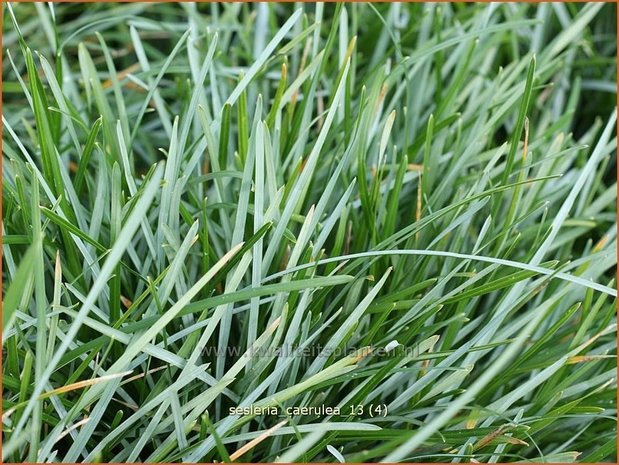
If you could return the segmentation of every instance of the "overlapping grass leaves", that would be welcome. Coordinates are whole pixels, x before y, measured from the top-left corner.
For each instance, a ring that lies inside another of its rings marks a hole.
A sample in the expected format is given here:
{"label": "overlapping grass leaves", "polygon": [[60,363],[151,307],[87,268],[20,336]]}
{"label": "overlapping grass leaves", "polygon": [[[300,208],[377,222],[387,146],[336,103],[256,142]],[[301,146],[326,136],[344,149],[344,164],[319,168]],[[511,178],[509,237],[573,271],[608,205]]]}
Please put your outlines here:
{"label": "overlapping grass leaves", "polygon": [[[3,452],[5,461],[461,461],[615,461],[615,380],[616,114],[611,111],[616,79],[613,5],[304,4],[224,4],[174,4],[4,5],[3,118]],[[339,408],[336,414],[286,416],[291,406]],[[233,414],[234,407],[276,407],[282,416]]]}

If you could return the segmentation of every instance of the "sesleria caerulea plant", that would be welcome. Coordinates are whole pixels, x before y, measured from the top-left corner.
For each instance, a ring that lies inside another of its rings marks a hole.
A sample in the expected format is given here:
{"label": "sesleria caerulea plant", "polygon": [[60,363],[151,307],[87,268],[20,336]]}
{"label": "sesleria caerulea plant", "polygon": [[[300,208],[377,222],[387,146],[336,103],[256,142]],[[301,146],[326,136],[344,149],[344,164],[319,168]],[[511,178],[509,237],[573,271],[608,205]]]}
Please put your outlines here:
{"label": "sesleria caerulea plant", "polygon": [[616,112],[616,7],[611,4],[441,4],[115,3],[78,4],[3,4],[2,314],[3,454],[4,462],[204,462],[215,461],[412,462],[595,462],[616,460]]}

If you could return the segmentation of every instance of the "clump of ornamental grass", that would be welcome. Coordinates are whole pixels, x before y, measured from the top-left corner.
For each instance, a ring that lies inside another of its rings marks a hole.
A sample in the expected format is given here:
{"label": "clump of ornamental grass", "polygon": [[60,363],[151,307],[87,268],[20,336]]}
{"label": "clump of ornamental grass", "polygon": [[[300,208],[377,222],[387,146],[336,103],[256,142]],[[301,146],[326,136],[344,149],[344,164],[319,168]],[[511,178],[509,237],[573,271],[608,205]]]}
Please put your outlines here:
{"label": "clump of ornamental grass", "polygon": [[187,4],[4,4],[2,212],[3,290],[3,460],[8,462],[409,461],[431,462],[616,461],[616,290],[616,112],[616,7],[611,4]]}

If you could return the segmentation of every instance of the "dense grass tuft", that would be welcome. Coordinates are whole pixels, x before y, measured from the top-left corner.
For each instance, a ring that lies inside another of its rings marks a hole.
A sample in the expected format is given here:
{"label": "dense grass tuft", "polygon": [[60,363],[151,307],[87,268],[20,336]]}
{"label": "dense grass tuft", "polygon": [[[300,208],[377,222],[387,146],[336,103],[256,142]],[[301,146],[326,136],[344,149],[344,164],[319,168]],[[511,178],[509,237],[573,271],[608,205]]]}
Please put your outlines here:
{"label": "dense grass tuft", "polygon": [[427,462],[616,461],[616,63],[616,6],[611,4],[244,4],[3,4],[3,398],[3,458],[5,462],[412,461]]}

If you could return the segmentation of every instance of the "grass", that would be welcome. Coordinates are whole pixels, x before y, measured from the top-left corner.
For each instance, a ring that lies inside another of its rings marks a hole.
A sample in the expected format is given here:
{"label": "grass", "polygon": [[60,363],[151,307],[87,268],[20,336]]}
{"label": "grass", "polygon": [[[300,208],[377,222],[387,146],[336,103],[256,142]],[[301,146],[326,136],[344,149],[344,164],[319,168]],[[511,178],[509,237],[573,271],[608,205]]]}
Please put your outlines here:
{"label": "grass", "polygon": [[616,6],[611,4],[276,4],[3,4],[3,277],[2,452],[4,462],[207,462],[211,461],[416,462],[616,462]]}

